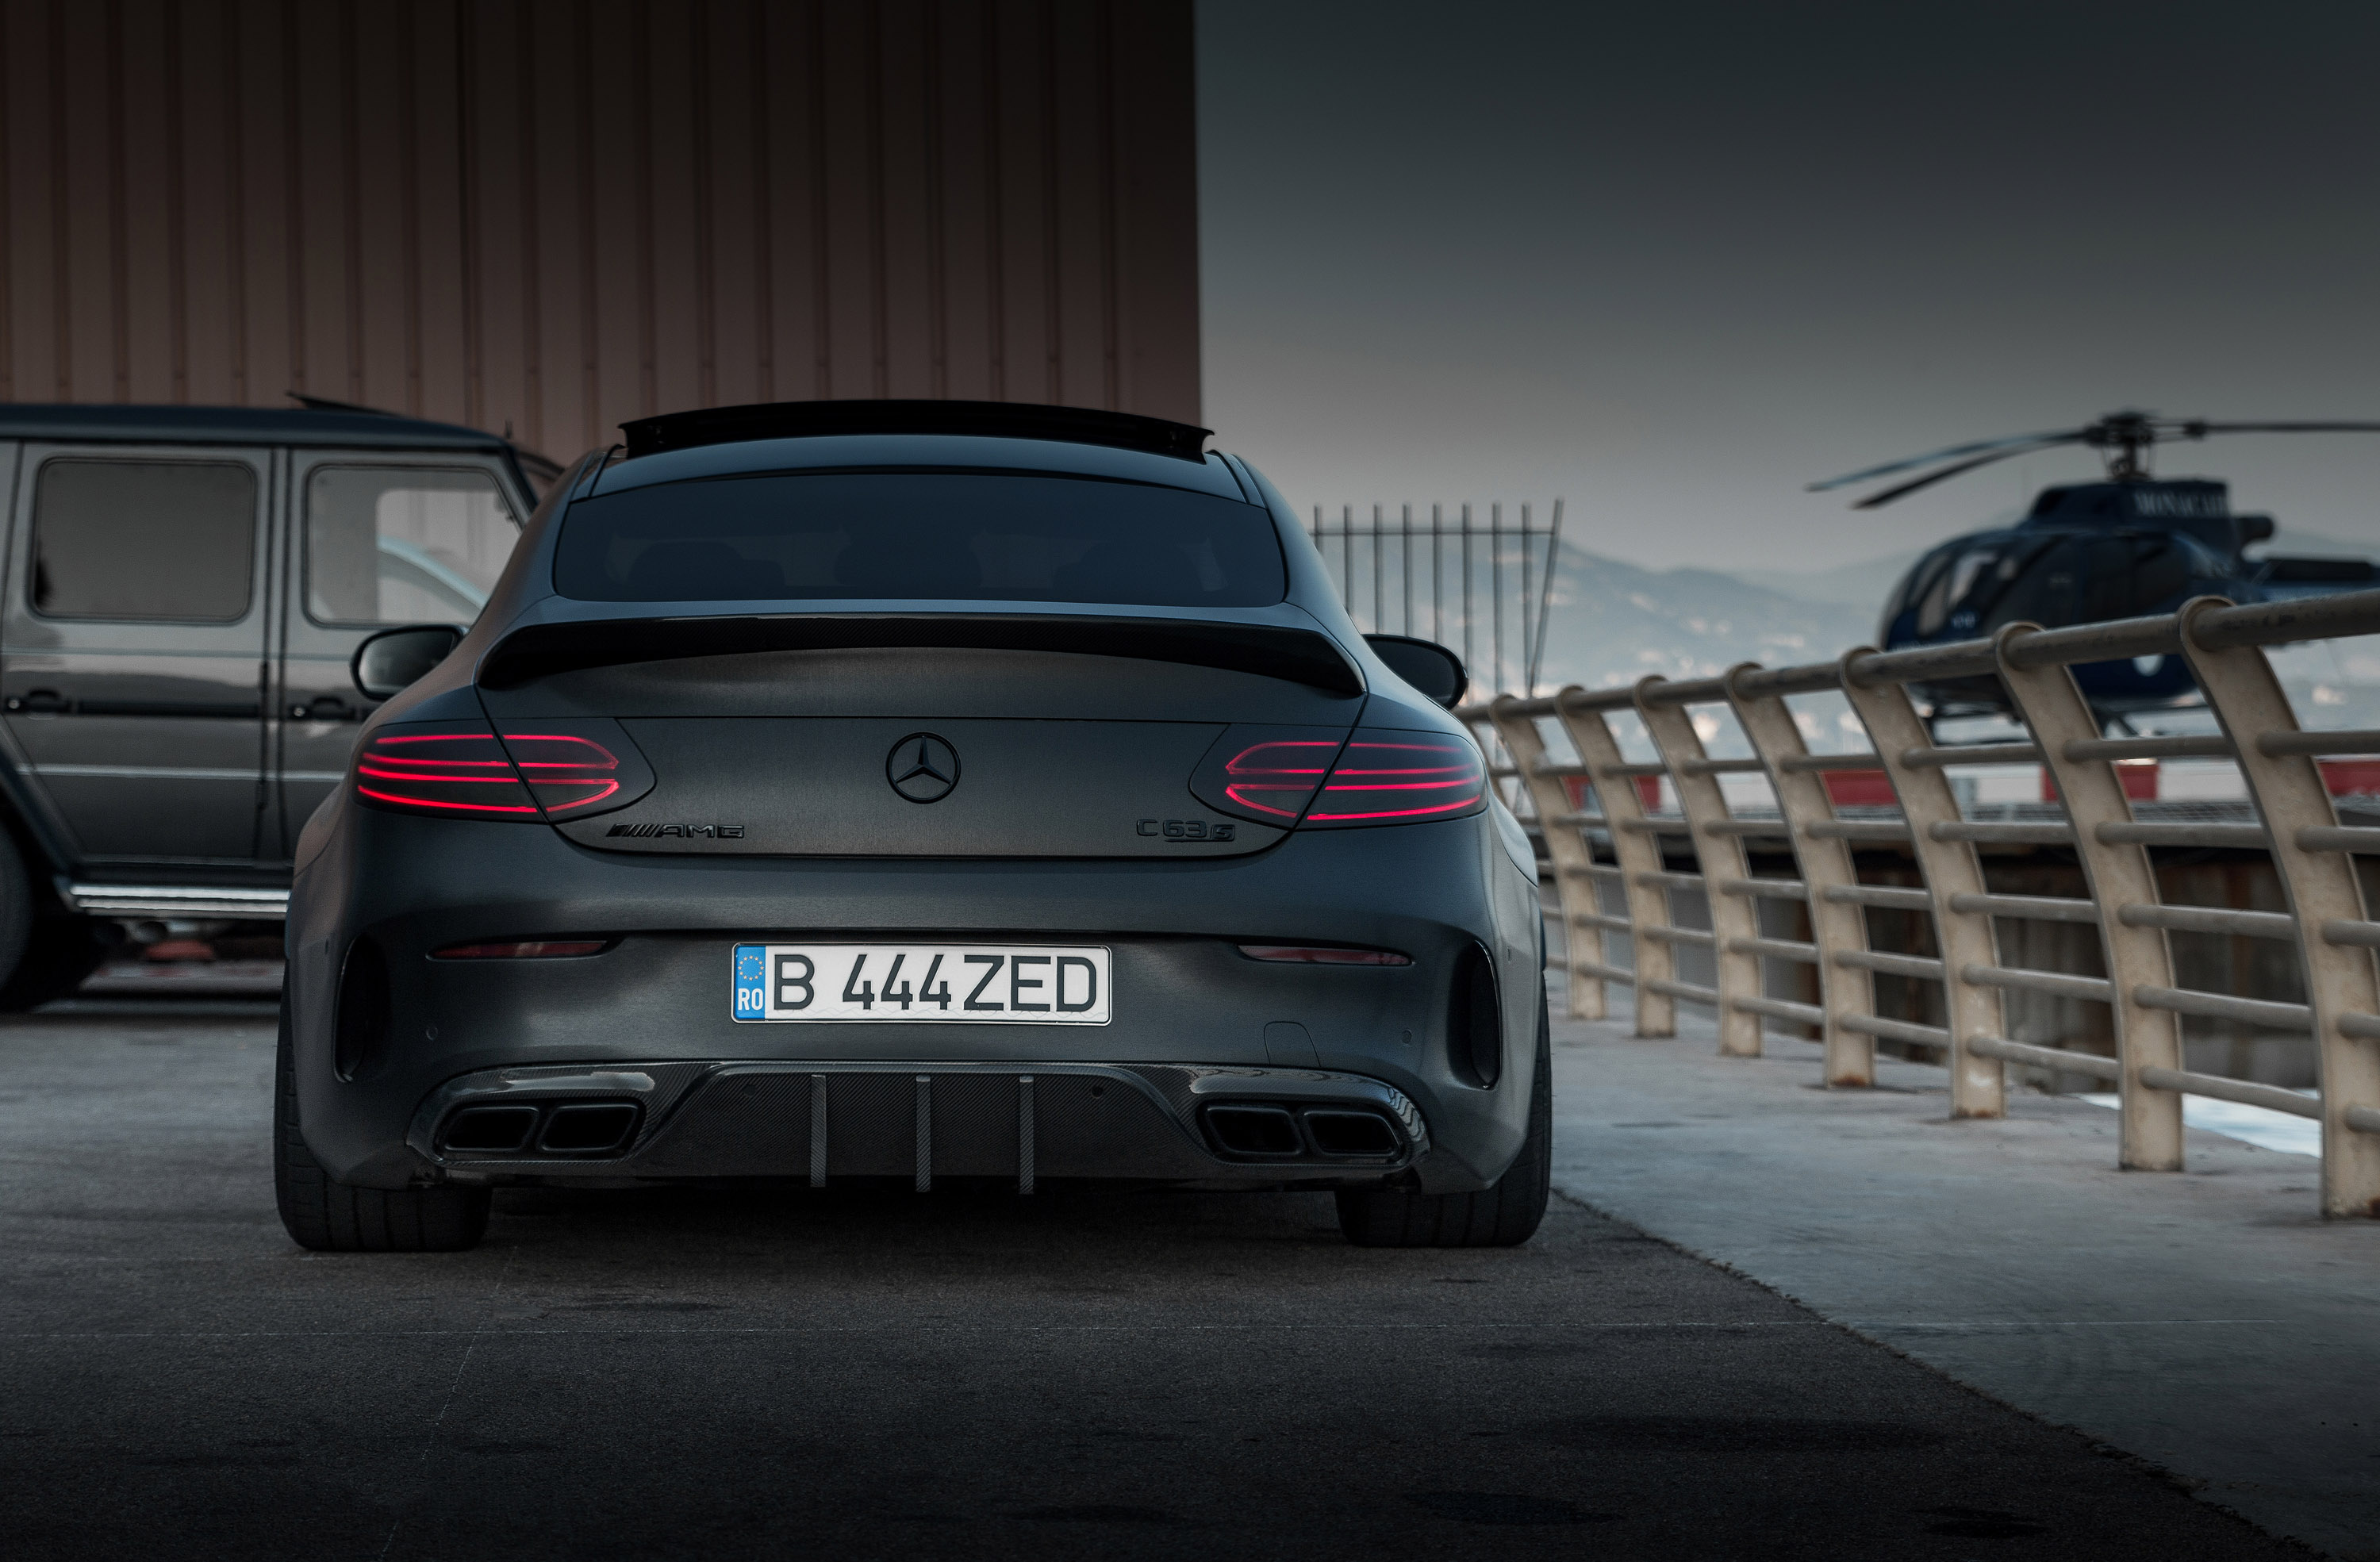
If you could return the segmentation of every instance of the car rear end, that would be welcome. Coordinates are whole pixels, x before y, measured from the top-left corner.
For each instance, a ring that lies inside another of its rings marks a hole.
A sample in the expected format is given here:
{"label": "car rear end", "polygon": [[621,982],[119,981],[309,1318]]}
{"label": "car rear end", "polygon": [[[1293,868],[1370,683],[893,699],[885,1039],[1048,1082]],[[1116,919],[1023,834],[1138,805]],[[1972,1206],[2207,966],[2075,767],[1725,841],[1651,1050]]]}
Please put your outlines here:
{"label": "car rear end", "polygon": [[310,828],[291,926],[297,1086],[308,1143],[331,1177],[359,1186],[755,1178],[805,1181],[1089,1179],[1463,1193],[1493,1185],[1523,1144],[1537,1051],[1537,911],[1526,842],[1489,797],[1480,754],[1462,727],[1387,673],[1338,611],[1302,534],[1246,470],[1224,461],[1008,441],[867,438],[686,450],[581,471],[533,525],[498,603],[456,655],[367,729],[345,794]]}

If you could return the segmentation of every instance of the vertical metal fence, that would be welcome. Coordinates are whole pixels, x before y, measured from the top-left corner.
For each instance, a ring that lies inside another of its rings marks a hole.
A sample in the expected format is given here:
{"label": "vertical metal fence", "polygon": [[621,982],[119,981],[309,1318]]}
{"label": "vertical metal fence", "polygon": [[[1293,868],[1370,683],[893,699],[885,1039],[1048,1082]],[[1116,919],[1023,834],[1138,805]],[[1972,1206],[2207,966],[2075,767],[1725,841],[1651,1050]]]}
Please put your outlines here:
{"label": "vertical metal fence", "polygon": [[1398,634],[1429,639],[1457,651],[1481,686],[1535,693],[1543,660],[1545,630],[1558,561],[1563,501],[1556,499],[1548,521],[1540,527],[1525,503],[1510,523],[1500,503],[1489,504],[1483,518],[1468,503],[1455,506],[1372,505],[1367,518],[1347,504],[1334,519],[1316,505],[1311,534],[1351,615],[1366,633]]}
{"label": "vertical metal fence", "polygon": [[[2380,755],[2380,731],[2303,731],[2265,652],[2281,644],[2380,632],[2380,591],[2274,604],[2195,600],[2171,615],[2052,630],[2012,624],[1989,640],[1893,653],[1855,650],[1832,662],[1772,670],[1746,663],[1719,677],[1496,697],[1460,711],[1503,757],[1499,781],[1538,839],[1572,1018],[1602,1018],[1610,985],[1632,987],[1638,1035],[1672,1035],[1680,1001],[1713,1011],[1723,1052],[1756,1056],[1770,1020],[1816,1029],[1829,1085],[1870,1085],[1879,1037],[1924,1051],[1948,1067],[1952,1117],[2004,1116],[2010,1064],[2098,1079],[2117,1090],[2121,1167],[2172,1171],[2183,1166],[2182,1097],[2193,1094],[2317,1120],[2322,1124],[2321,1208],[2326,1216],[2380,1217],[2380,925],[2368,917],[2353,856],[2380,854],[2380,828],[2342,824],[2322,770],[2325,757]],[[2106,737],[2071,672],[2078,664],[2159,655],[2186,657],[2221,735]],[[2320,1074],[2316,1096],[2183,1067],[2183,1016],[2312,1035]],[[2286,914],[2163,902],[2150,854],[2162,847],[2268,852],[2289,900]],[[2306,1002],[2282,1002],[2205,990],[2173,958],[2173,931],[2288,941],[2303,967]],[[2246,783],[2237,822],[2137,818],[2123,768],[2172,757],[2231,760]],[[1910,693],[1912,684],[1996,675],[2027,732],[2027,741],[1944,747],[1931,738]],[[2009,1039],[2002,1001],[2017,992],[2103,1003],[2112,1014],[2114,1057]],[[2062,818],[1981,820],[1962,816],[1953,769],[2037,761],[2063,804]],[[2071,848],[2082,866],[2084,897],[1994,893],[1977,848],[1994,843]],[[2089,925],[2105,951],[2104,978],[2004,963],[1998,928],[2027,921]],[[1811,754],[1789,700],[1825,693],[1847,699],[1874,752]],[[1876,975],[1936,985],[1944,1023],[1923,1024],[1877,1012]],[[1869,910],[1909,912],[1931,920],[1935,955],[1871,948]],[[1862,882],[1855,847],[1904,848],[1924,887]],[[1834,776],[1882,771],[1893,805],[1839,804]],[[1805,908],[1807,938],[1764,936],[1755,909],[1765,900]],[[1790,847],[1799,877],[1755,876],[1745,842],[1763,840]],[[1629,762],[1609,720],[1627,713],[1640,721],[1658,758]],[[1720,779],[1734,772],[1764,777],[1773,805],[1731,804]],[[1814,976],[1817,1000],[1765,991],[1764,966]],[[1754,757],[1710,757],[1705,738],[1731,718]],[[1681,981],[1673,956],[1680,945],[1710,951],[1711,983]],[[1706,897],[1710,927],[1686,926],[1670,906],[1681,890]],[[1661,841],[1690,842],[1695,872],[1673,871]]]}

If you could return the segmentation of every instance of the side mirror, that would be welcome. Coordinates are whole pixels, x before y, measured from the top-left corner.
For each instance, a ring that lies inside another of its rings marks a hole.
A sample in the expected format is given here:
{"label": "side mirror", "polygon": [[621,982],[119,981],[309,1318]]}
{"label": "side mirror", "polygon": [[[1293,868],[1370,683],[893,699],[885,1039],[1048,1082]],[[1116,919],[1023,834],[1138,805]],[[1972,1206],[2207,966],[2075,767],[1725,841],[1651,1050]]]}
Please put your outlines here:
{"label": "side mirror", "polygon": [[463,636],[463,630],[448,624],[398,627],[381,631],[366,637],[358,647],[351,662],[351,677],[358,690],[376,701],[393,696],[431,671],[449,655]]}
{"label": "side mirror", "polygon": [[1460,704],[1468,687],[1468,675],[1459,656],[1434,642],[1409,636],[1387,635],[1366,635],[1365,639],[1378,658],[1402,679],[1442,707],[1451,709]]}

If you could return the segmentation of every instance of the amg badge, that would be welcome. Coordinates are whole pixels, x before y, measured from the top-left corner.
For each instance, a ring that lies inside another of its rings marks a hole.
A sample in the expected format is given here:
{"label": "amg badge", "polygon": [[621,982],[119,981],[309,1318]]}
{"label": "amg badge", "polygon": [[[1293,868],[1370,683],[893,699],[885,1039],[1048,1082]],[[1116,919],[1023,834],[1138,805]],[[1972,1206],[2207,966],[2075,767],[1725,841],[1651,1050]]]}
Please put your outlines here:
{"label": "amg badge", "polygon": [[724,840],[741,839],[745,833],[744,825],[624,823],[613,825],[607,832],[609,838],[676,838],[690,839],[704,838]]}

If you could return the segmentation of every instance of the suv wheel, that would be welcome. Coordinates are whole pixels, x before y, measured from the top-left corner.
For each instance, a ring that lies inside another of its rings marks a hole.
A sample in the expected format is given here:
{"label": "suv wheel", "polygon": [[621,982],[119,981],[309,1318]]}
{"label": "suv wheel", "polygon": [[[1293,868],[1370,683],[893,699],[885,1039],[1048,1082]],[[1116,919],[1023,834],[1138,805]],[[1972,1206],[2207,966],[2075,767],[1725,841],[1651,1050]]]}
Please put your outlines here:
{"label": "suv wheel", "polygon": [[1493,1186],[1480,1193],[1434,1195],[1368,1190],[1341,1190],[1336,1196],[1341,1229],[1348,1241],[1359,1246],[1424,1248],[1513,1246],[1526,1241],[1537,1229],[1548,1205],[1550,1181],[1551,1118],[1549,1012],[1541,993],[1536,1072],[1531,1095],[1526,1138],[1515,1160]]}
{"label": "suv wheel", "polygon": [[276,1200],[281,1219],[291,1239],[307,1249],[334,1252],[445,1252],[470,1249],[482,1239],[489,1217],[491,1195],[487,1189],[448,1186],[388,1190],[352,1187],[329,1179],[307,1148],[300,1129],[295,1086],[294,1052],[288,1007],[284,1002],[279,1024],[273,1130],[273,1157]]}

